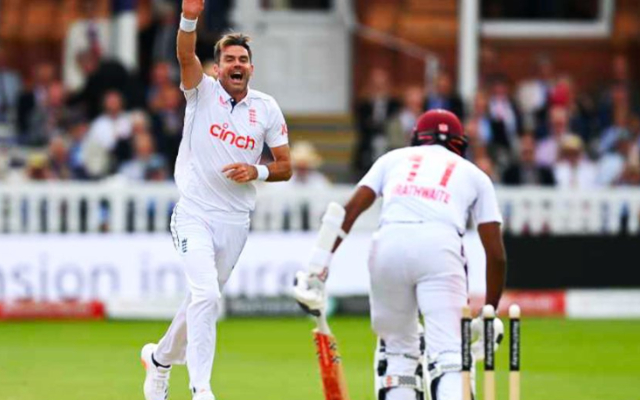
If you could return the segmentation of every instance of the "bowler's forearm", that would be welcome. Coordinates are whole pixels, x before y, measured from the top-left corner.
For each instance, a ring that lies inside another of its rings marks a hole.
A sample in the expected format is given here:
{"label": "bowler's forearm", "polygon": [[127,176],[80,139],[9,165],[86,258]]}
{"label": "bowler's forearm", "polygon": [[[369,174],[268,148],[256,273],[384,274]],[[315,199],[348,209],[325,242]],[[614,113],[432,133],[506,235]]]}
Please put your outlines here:
{"label": "bowler's forearm", "polygon": [[291,161],[275,161],[266,165],[269,170],[269,175],[266,181],[271,182],[287,181],[292,177],[292,172]]}
{"label": "bowler's forearm", "polygon": [[177,41],[177,56],[181,66],[187,66],[191,64],[197,63],[198,61],[195,51],[197,36],[196,32],[185,32],[181,30],[178,30]]}

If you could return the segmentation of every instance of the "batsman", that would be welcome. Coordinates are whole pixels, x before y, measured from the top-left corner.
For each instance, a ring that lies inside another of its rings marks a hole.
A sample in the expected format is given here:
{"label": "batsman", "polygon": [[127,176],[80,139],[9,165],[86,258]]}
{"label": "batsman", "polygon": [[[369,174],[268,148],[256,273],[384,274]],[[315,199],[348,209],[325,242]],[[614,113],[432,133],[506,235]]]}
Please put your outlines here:
{"label": "batsman", "polygon": [[[463,156],[468,143],[461,124],[456,115],[444,110],[430,110],[419,118],[413,131],[412,146],[392,151],[379,158],[358,185],[352,197],[343,208],[335,202],[331,204],[324,218],[318,242],[312,254],[310,268],[297,274],[294,291],[297,301],[312,315],[323,315],[325,302],[325,283],[328,277],[332,256],[361,213],[368,209],[380,195],[383,201],[378,230],[374,234],[369,259],[371,324],[379,339],[374,364],[376,399],[381,400],[462,400],[461,349],[461,333],[460,324],[463,306],[469,303],[467,265],[463,244],[463,237],[470,219],[475,223],[486,254],[486,303],[497,308],[505,285],[506,257],[501,230],[502,219],[493,186],[489,177]],[[472,323],[475,341],[473,347],[476,360],[482,357],[482,323]],[[498,343],[503,333],[502,322],[495,318],[495,339]],[[424,324],[421,328],[420,313]]]}

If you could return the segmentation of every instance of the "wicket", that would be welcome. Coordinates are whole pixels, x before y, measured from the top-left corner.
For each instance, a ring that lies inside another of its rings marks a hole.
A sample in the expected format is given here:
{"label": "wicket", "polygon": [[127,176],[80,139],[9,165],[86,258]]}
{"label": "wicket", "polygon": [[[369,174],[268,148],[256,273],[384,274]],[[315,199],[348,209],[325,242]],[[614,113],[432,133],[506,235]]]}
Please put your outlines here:
{"label": "wicket", "polygon": [[[484,336],[484,395],[483,400],[496,400],[495,383],[495,362],[494,321],[496,316],[494,306],[487,305],[482,309]],[[509,309],[509,400],[520,400],[520,307],[514,303]],[[471,373],[473,361],[471,350],[471,311],[469,306],[465,306],[462,311],[461,329],[462,345],[462,380],[463,400],[469,400],[473,399],[471,384]]]}

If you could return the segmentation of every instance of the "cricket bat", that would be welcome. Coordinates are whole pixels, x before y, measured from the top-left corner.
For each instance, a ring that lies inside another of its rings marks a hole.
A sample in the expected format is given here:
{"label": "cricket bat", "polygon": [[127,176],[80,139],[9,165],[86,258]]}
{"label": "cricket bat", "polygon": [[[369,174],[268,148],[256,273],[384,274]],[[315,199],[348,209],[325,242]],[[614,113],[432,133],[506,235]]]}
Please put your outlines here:
{"label": "cricket bat", "polygon": [[325,400],[349,400],[348,392],[342,364],[342,359],[338,351],[336,340],[329,328],[326,317],[323,312],[319,317],[315,317],[317,324],[317,328],[313,330],[314,340],[316,346],[321,378],[324,395]]}

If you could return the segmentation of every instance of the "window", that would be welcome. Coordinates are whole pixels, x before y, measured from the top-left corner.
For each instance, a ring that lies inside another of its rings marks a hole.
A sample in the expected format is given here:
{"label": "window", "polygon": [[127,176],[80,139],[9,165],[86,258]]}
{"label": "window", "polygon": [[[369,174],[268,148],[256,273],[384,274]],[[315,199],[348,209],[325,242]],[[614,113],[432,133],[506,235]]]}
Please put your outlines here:
{"label": "window", "polygon": [[528,2],[505,0],[483,0],[481,3],[481,14],[483,20],[532,20],[536,21],[543,20],[575,21],[594,22],[598,19],[599,0],[539,0]]}
{"label": "window", "polygon": [[332,0],[262,0],[262,5],[263,9],[272,10],[295,10],[308,11],[319,10],[317,11],[330,10],[332,7]]}
{"label": "window", "polygon": [[484,37],[518,38],[568,38],[591,37],[606,37],[610,34],[614,5],[614,0],[546,0],[526,1],[498,0],[481,0],[480,4],[481,24],[481,31]]}

